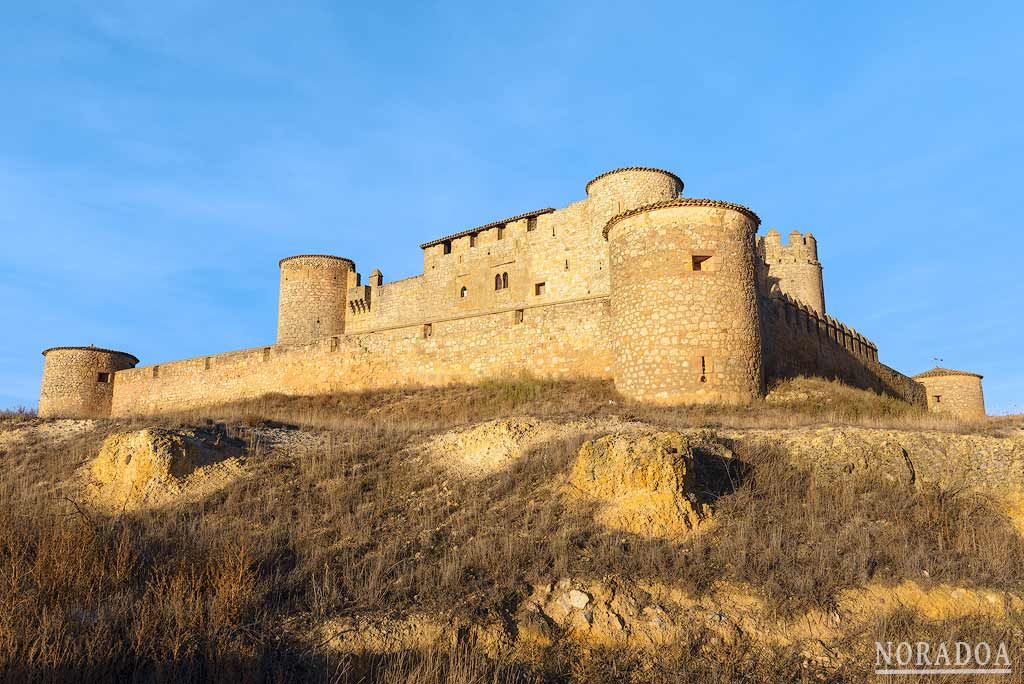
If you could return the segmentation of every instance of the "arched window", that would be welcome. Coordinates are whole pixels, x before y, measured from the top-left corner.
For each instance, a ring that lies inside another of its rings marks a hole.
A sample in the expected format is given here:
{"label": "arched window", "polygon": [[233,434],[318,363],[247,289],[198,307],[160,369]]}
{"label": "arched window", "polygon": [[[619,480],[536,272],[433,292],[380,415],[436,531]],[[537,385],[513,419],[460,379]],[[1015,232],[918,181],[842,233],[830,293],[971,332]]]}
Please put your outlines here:
{"label": "arched window", "polygon": [[500,274],[496,274],[495,277],[495,290],[499,290],[502,289],[502,279]]}
{"label": "arched window", "polygon": [[502,274],[502,289],[504,289],[508,288],[508,276],[507,272],[506,272]]}
{"label": "arched window", "polygon": [[468,292],[467,287],[463,286],[460,290],[460,298],[464,298],[467,296]]}

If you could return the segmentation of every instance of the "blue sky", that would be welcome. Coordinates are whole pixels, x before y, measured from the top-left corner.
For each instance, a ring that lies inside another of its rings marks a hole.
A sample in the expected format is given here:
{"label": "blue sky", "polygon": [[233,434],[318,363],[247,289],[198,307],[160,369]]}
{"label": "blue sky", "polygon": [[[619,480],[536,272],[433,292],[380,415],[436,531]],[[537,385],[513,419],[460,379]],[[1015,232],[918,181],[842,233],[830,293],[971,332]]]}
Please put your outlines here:
{"label": "blue sky", "polygon": [[89,344],[124,349],[149,363],[269,343],[276,332],[277,259],[295,253],[326,252],[354,258],[364,274],[379,266],[388,281],[421,272],[420,241],[509,215],[581,199],[588,178],[619,165],[650,165],[672,169],[686,181],[686,194],[745,203],[759,213],[766,228],[813,230],[819,241],[829,312],[877,342],[882,361],[910,374],[941,364],[981,372],[990,413],[1024,412],[1024,281],[1020,274],[1024,247],[1018,204],[1024,154],[1022,6],[1018,3],[549,3],[115,2],[7,3],[0,26],[0,234],[0,292],[5,324],[0,343],[0,406],[35,405],[45,346]]}

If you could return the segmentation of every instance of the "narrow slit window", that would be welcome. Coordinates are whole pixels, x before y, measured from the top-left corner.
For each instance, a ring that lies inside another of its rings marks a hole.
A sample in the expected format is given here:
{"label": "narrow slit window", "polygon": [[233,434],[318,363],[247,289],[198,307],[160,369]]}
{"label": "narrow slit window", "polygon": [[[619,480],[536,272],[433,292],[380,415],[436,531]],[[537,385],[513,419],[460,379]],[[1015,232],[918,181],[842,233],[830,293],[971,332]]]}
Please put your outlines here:
{"label": "narrow slit window", "polygon": [[702,356],[700,358],[700,371],[701,369],[700,382],[703,383],[707,383],[707,370],[706,357]]}
{"label": "narrow slit window", "polygon": [[97,383],[109,383],[111,378],[111,374],[106,372],[99,372],[97,376]]}
{"label": "narrow slit window", "polygon": [[495,277],[495,289],[496,291],[502,289],[502,281],[501,274],[496,274]]}
{"label": "narrow slit window", "polygon": [[211,366],[211,359],[207,356],[204,360],[204,368],[205,370],[209,370]]}
{"label": "narrow slit window", "polygon": [[460,298],[464,298],[463,299],[467,297],[468,291],[467,287],[463,286],[460,290],[459,294]]}
{"label": "narrow slit window", "polygon": [[502,289],[507,289],[509,286],[509,281],[508,274],[509,273],[506,272],[502,273]]}
{"label": "narrow slit window", "polygon": [[934,397],[933,398],[935,403],[941,403],[941,399],[942,399],[941,395],[934,395]]}
{"label": "narrow slit window", "polygon": [[565,261],[565,269],[566,271],[570,270],[569,260],[567,258]]}
{"label": "narrow slit window", "polygon": [[546,282],[535,283],[535,296],[539,296],[544,294],[546,289]]}

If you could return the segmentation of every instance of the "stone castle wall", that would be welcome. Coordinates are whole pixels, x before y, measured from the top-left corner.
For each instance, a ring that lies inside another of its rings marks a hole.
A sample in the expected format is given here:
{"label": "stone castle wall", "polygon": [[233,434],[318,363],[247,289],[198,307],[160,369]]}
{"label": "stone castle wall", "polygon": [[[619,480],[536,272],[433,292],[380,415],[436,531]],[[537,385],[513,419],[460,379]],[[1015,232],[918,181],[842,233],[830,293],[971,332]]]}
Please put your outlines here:
{"label": "stone castle wall", "polygon": [[800,376],[816,376],[840,380],[850,385],[891,395],[920,406],[925,406],[924,388],[912,379],[878,362],[876,346],[860,334],[828,316],[821,316],[811,308],[784,296],[762,296],[760,298],[761,319],[765,353],[765,374],[769,381]]}
{"label": "stone castle wall", "polygon": [[131,369],[117,374],[111,415],[120,416],[187,410],[274,393],[290,395],[311,395],[399,386],[432,386],[472,382],[524,372],[550,378],[610,378],[612,365],[607,298],[599,297],[586,300],[448,319],[369,333],[335,336],[307,344],[269,346]]}
{"label": "stone castle wall", "polygon": [[281,260],[278,341],[276,345],[144,367],[117,369],[106,388],[85,387],[76,368],[59,366],[57,356],[45,376],[41,406],[55,407],[55,382],[71,383],[67,396],[80,392],[80,409],[70,400],[53,410],[116,416],[197,408],[271,393],[318,394],[402,385],[444,385],[524,372],[550,378],[611,378],[626,398],[650,403],[743,402],[763,395],[765,381],[800,374],[834,377],[924,404],[921,386],[877,362],[877,349],[866,339],[825,315],[821,271],[813,235],[791,234],[789,246],[782,246],[776,231],[757,239],[758,216],[738,204],[681,197],[683,181],[667,171],[631,166],[598,176],[586,185],[587,198],[560,209],[540,209],[423,243],[423,274],[386,284],[376,268],[364,284],[351,260],[325,255],[302,255]]}

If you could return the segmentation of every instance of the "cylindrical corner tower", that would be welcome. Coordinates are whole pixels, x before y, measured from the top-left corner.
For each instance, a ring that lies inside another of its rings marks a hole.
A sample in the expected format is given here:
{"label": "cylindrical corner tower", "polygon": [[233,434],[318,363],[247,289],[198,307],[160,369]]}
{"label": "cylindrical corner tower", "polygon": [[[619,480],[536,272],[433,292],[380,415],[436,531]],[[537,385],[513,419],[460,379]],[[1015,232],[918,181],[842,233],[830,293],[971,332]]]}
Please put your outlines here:
{"label": "cylindrical corner tower", "polygon": [[986,416],[982,386],[982,375],[965,371],[940,368],[933,369],[912,377],[926,388],[927,406],[930,411],[950,414],[963,418],[981,418]]}
{"label": "cylindrical corner tower", "polygon": [[594,225],[601,228],[613,217],[624,212],[661,201],[676,199],[681,195],[684,185],[682,180],[673,173],[660,169],[644,167],[626,167],[606,172],[589,181],[586,188],[591,219]]}
{"label": "cylindrical corner tower", "polygon": [[115,375],[117,371],[132,368],[139,362],[132,354],[89,346],[85,347],[54,347],[43,351],[44,365],[38,411],[39,417],[80,418],[104,418],[110,415]]}
{"label": "cylindrical corner tower", "polygon": [[280,273],[279,306],[277,344],[304,343],[343,333],[347,293],[348,288],[355,285],[355,264],[350,259],[327,255],[297,255],[279,261]]}
{"label": "cylindrical corner tower", "polygon": [[638,401],[666,404],[699,403],[744,403],[763,395],[761,340],[757,306],[754,237],[760,219],[747,208],[726,202],[681,198],[634,210],[612,218],[606,226],[611,268],[611,319],[615,358],[614,378],[616,387],[624,396]]}

